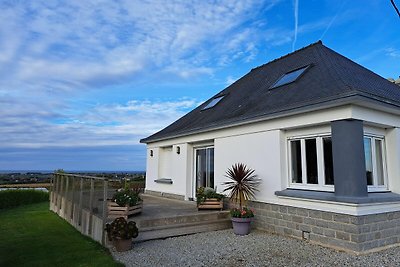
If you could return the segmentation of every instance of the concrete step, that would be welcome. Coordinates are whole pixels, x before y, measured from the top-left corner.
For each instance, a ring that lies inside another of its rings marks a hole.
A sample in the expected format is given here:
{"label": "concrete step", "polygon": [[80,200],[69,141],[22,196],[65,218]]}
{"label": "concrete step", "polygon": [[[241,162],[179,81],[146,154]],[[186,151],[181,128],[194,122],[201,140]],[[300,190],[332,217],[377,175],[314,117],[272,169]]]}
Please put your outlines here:
{"label": "concrete step", "polygon": [[175,225],[189,223],[203,222],[220,220],[229,219],[229,211],[212,211],[210,212],[200,212],[192,214],[173,216],[161,218],[144,219],[140,220],[140,219],[136,221],[138,227],[141,228],[155,227],[160,226],[165,227],[171,225]]}
{"label": "concrete step", "polygon": [[219,230],[228,229],[232,227],[232,224],[230,218],[222,218],[215,220],[206,220],[190,222],[164,225],[152,226],[147,227],[139,228],[139,236],[133,242],[141,242],[149,240],[166,238],[191,234],[203,232],[207,232]]}

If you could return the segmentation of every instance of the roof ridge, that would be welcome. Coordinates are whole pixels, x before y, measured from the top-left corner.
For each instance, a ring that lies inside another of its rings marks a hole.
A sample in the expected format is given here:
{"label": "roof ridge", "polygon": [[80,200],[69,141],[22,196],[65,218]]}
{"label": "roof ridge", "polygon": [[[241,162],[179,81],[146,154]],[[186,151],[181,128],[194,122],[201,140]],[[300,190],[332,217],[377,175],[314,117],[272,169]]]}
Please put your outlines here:
{"label": "roof ridge", "polygon": [[308,48],[316,45],[319,44],[323,45],[322,40],[318,40],[317,42],[313,43],[310,44],[297,50],[296,50],[285,55],[268,62],[256,67],[252,68],[250,72],[257,69],[265,66],[269,64],[282,59],[292,55],[296,53],[306,49]]}
{"label": "roof ridge", "polygon": [[[380,75],[362,65],[350,58],[339,53],[332,49],[328,47],[326,47],[329,52],[334,53],[334,54],[347,61],[349,61],[353,64],[354,64],[371,74],[375,76],[380,78],[381,80],[385,80],[389,82],[391,81],[389,81]],[[348,87],[348,89],[353,90],[354,90],[353,86],[352,86],[346,82],[340,74],[336,68],[335,71],[338,75],[337,75],[344,85]],[[364,92],[365,92],[365,90],[360,88],[356,90],[358,90]],[[340,61],[338,64],[341,65]]]}

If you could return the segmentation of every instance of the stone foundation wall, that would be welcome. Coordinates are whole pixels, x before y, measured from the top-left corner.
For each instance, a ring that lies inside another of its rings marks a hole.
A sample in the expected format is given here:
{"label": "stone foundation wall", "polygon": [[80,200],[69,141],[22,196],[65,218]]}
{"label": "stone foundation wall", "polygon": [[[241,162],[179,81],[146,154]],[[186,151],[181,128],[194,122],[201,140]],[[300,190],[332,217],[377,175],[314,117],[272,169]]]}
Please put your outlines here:
{"label": "stone foundation wall", "polygon": [[256,215],[254,225],[256,228],[279,234],[303,239],[326,246],[358,253],[364,253],[373,250],[396,244],[400,242],[400,211],[369,215],[357,216],[334,213],[272,204],[257,202],[251,202],[248,206],[254,209]]}

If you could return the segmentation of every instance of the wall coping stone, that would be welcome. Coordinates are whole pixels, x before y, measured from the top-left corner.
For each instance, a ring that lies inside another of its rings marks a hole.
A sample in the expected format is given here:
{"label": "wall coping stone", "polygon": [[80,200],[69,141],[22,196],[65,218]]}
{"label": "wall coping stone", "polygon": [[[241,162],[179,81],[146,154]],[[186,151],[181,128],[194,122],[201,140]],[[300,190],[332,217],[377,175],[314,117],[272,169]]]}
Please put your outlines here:
{"label": "wall coping stone", "polygon": [[326,192],[306,190],[294,189],[286,189],[284,190],[275,192],[275,195],[303,199],[309,199],[327,201],[348,203],[357,204],[375,203],[394,202],[400,201],[400,195],[395,193],[389,192],[380,192],[368,193],[368,197],[344,197],[338,196],[333,192]]}

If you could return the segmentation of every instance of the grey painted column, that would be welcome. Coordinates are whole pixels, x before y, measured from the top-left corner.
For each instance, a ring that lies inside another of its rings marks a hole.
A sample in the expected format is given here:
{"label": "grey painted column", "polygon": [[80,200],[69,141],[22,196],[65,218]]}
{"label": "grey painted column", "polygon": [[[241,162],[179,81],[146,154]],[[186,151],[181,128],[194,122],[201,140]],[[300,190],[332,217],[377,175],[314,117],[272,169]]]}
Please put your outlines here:
{"label": "grey painted column", "polygon": [[363,122],[359,120],[351,120],[344,120],[334,121],[331,123],[332,129],[332,143],[333,163],[335,190],[335,197],[353,198],[368,197],[365,160],[363,136]]}

